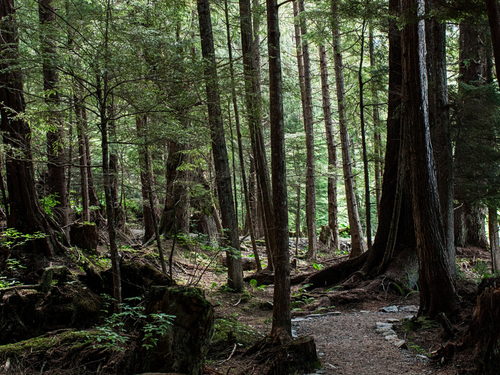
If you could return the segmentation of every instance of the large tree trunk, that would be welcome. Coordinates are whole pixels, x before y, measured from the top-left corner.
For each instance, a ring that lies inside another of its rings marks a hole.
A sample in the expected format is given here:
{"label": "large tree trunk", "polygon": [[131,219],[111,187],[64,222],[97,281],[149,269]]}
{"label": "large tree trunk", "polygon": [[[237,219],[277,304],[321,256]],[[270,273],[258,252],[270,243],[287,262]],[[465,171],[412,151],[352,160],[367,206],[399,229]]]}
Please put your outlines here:
{"label": "large tree trunk", "polygon": [[[477,203],[470,202],[465,173],[468,167],[468,156],[470,151],[469,142],[473,135],[470,133],[474,126],[470,126],[475,120],[476,115],[474,111],[466,110],[469,103],[465,101],[461,103],[462,109],[458,118],[458,127],[461,131],[455,142],[455,168],[456,178],[454,197],[458,202],[458,206],[454,212],[454,231],[455,243],[458,247],[467,245],[483,247],[487,246],[487,239],[485,233],[485,209]],[[483,52],[481,32],[478,26],[470,20],[463,20],[460,25],[460,50],[459,81],[469,85],[479,86],[486,83],[489,75],[486,60],[488,59]]]}
{"label": "large tree trunk", "polygon": [[491,253],[492,265],[492,272],[497,274],[500,270],[500,254],[499,233],[498,216],[496,207],[490,207],[488,208],[489,214],[488,220],[489,224],[489,235],[490,241],[489,241]]}
{"label": "large tree trunk", "polygon": [[208,0],[198,0],[197,2],[202,50],[202,54],[205,61],[205,73],[208,113],[212,139],[212,149],[216,176],[217,190],[220,206],[223,227],[226,231],[227,243],[231,249],[227,251],[228,267],[228,286],[236,291],[241,291],[243,287],[243,277],[237,225],[235,215],[230,173],[220,105],[220,100],[214,48],[210,10]]}
{"label": "large tree trunk", "polygon": [[332,24],[334,47],[334,53],[335,69],[339,124],[340,129],[342,152],[344,179],[347,205],[351,237],[351,243],[352,249],[350,255],[351,258],[359,255],[364,252],[366,247],[358,212],[353,176],[349,134],[347,127],[347,116],[345,112],[345,94],[343,72],[343,68],[339,22],[340,17],[338,13],[338,0],[331,0]]}
{"label": "large tree trunk", "polygon": [[[35,253],[39,251],[48,256],[52,256],[57,252],[62,252],[66,248],[58,241],[58,236],[63,233],[57,224],[43,210],[40,206],[35,189],[30,139],[31,133],[28,123],[21,117],[16,115],[24,113],[25,107],[23,88],[22,72],[17,65],[17,61],[19,54],[18,45],[17,26],[15,20],[15,9],[13,0],[0,1],[0,54],[3,58],[0,62],[0,99],[1,129],[3,133],[3,141],[7,149],[5,163],[10,209],[7,225],[24,234],[31,234],[38,232],[46,234],[45,238],[29,242],[24,246]],[[11,62],[11,66],[6,62]]]}
{"label": "large tree trunk", "polygon": [[246,102],[248,123],[250,131],[253,156],[254,158],[257,181],[257,189],[258,199],[261,203],[263,225],[266,238],[266,247],[269,269],[273,270],[273,252],[276,245],[272,230],[273,226],[273,203],[271,190],[271,186],[267,161],[261,117],[261,111],[262,101],[260,87],[260,70],[257,46],[253,42],[252,22],[250,0],[240,0],[239,5],[240,9],[241,37],[245,86],[245,98]]}
{"label": "large tree trunk", "polygon": [[443,222],[445,230],[445,243],[447,256],[451,275],[456,278],[454,231],[454,196],[453,149],[451,133],[451,123],[449,109],[446,62],[446,25],[432,17],[431,23],[432,31],[432,42],[430,52],[432,57],[433,81],[433,85],[434,121],[434,129],[431,129],[432,132],[434,152],[437,168],[437,175],[438,189]]}
{"label": "large tree trunk", "polygon": [[[408,148],[410,176],[412,188],[412,204],[419,259],[419,272],[420,302],[419,315],[427,315],[434,316],[441,312],[447,312],[454,311],[457,307],[457,296],[452,281],[449,262],[446,253],[443,224],[440,209],[439,199],[430,136],[427,107],[427,77],[425,56],[426,52],[425,35],[425,24],[423,20],[416,23],[410,23],[405,25],[402,38],[403,52],[403,126],[405,134],[405,143]],[[408,12],[416,17],[423,16],[424,8],[424,0],[403,0],[403,13]]]}
{"label": "large tree trunk", "polygon": [[294,13],[296,20],[296,25],[295,29],[297,49],[297,57],[299,69],[299,78],[300,82],[303,112],[303,118],[306,142],[306,219],[308,238],[308,244],[307,257],[315,260],[317,251],[316,206],[315,171],[314,132],[314,126],[312,96],[309,48],[309,44],[306,38],[307,30],[305,18],[299,18],[305,11],[303,0],[293,1]]}
{"label": "large tree trunk", "polygon": [[56,48],[54,40],[50,36],[55,26],[56,16],[56,12],[52,5],[52,0],[41,0],[39,3],[39,18],[41,25],[41,37],[43,69],[43,86],[45,93],[45,101],[48,107],[46,119],[50,127],[47,133],[47,147],[48,161],[47,165],[48,173],[48,193],[54,195],[57,202],[54,209],[54,216],[60,225],[64,226],[68,223],[69,217],[69,204],[66,180],[66,161],[64,149],[64,144],[63,127],[59,116],[57,107],[60,101],[58,90],[59,78],[55,63]]}
{"label": "large tree trunk", "polygon": [[338,216],[337,191],[337,173],[336,175],[337,162],[336,147],[333,128],[328,78],[328,71],[326,50],[323,44],[319,48],[323,105],[323,110],[325,126],[326,139],[328,151],[328,217],[329,227],[333,235],[333,247],[335,250],[339,249]]}
{"label": "large tree trunk", "polygon": [[277,0],[266,0],[268,27],[269,80],[270,94],[271,155],[272,171],[272,178],[274,213],[274,232],[276,244],[274,251],[274,259],[275,273],[274,277],[273,318],[271,336],[283,342],[288,341],[291,336],[290,284],[289,243],[288,209],[287,198],[286,170],[283,107],[282,86],[282,79],[278,7]]}
{"label": "large tree trunk", "polygon": [[189,209],[190,205],[189,192],[187,184],[187,172],[180,167],[185,162],[186,154],[182,151],[186,151],[186,146],[180,142],[173,140],[169,140],[167,146],[168,152],[168,156],[166,164],[166,174],[167,188],[165,200],[165,205],[162,216],[160,226],[160,232],[168,234],[181,233],[189,234]]}

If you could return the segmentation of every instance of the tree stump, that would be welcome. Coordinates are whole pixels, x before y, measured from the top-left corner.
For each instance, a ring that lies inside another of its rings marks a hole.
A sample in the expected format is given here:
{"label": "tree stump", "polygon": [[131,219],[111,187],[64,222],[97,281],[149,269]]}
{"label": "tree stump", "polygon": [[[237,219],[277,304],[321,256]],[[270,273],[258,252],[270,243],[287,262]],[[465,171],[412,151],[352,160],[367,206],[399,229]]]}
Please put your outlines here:
{"label": "tree stump", "polygon": [[196,288],[178,287],[153,287],[149,296],[145,313],[150,314],[162,312],[174,316],[173,325],[168,327],[168,332],[163,336],[157,338],[156,345],[148,349],[143,344],[144,332],[138,337],[138,347],[134,355],[134,369],[136,373],[145,372],[172,372],[193,375],[201,375],[203,371],[204,360],[209,347],[214,327],[214,311],[210,303],[205,299],[201,290]]}
{"label": "tree stump", "polygon": [[[496,375],[500,366],[500,321],[498,318],[500,315],[500,285],[494,285],[485,287],[483,292],[478,296],[476,308],[473,315],[471,323],[466,333],[460,342],[456,343],[451,343],[433,353],[433,359],[443,363],[453,358],[455,354],[471,349],[475,360],[475,373],[485,375]],[[488,283],[483,281],[481,285],[485,285]]]}
{"label": "tree stump", "polygon": [[88,251],[94,253],[96,253],[99,238],[98,234],[97,227],[94,223],[77,223],[72,225],[70,231],[70,240],[72,244],[80,248]]}
{"label": "tree stump", "polygon": [[323,243],[329,250],[331,242],[333,238],[333,234],[331,229],[328,225],[324,225],[322,226],[321,227],[321,231],[319,236],[319,240],[322,244]]}

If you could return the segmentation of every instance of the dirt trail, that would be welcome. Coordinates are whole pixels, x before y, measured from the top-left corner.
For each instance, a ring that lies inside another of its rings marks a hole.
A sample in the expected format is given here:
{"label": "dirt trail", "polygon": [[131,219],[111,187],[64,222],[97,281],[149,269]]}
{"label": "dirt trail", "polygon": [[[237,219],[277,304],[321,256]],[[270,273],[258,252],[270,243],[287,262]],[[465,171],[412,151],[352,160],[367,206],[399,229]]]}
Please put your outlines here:
{"label": "dirt trail", "polygon": [[386,322],[390,319],[402,319],[409,313],[385,313],[374,311],[357,310],[349,312],[343,312],[339,315],[332,315],[305,319],[301,318],[293,320],[293,327],[297,335],[310,335],[314,337],[317,351],[324,367],[314,374],[341,374],[345,375],[386,374],[438,374],[447,375],[454,374],[448,369],[444,370],[435,368],[427,358],[404,349],[399,349],[381,334],[377,333],[375,328],[377,322]]}

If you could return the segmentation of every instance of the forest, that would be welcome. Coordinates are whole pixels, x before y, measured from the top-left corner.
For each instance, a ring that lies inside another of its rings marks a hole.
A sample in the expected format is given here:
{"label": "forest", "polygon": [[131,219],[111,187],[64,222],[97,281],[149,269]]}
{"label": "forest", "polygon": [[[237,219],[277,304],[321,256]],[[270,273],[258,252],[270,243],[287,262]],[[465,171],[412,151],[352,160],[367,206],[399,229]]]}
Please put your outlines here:
{"label": "forest", "polygon": [[[498,215],[500,207],[500,9],[499,0],[196,0],[0,0],[0,372],[8,374],[359,374],[382,373],[498,374],[500,366],[500,250]],[[381,342],[388,354],[378,360]]]}

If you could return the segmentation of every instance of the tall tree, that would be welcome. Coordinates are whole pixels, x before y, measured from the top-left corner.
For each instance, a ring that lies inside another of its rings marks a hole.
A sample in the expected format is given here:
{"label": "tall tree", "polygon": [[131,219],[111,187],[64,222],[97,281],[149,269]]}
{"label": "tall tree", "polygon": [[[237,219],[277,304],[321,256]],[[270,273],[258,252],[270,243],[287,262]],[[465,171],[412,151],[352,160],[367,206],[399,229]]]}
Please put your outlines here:
{"label": "tall tree", "polygon": [[343,69],[340,28],[339,23],[338,0],[330,0],[332,19],[332,27],[334,50],[335,73],[338,108],[338,113],[341,141],[343,168],[345,189],[351,238],[351,243],[352,249],[350,254],[350,258],[357,256],[364,252],[366,246],[359,217],[356,199],[352,168],[352,161],[350,147],[350,139],[347,127],[347,116],[345,106],[345,95]]}
{"label": "tall tree", "polygon": [[21,115],[25,112],[25,105],[23,89],[23,77],[19,62],[19,45],[18,32],[15,14],[16,9],[13,0],[7,0],[0,3],[0,100],[1,128],[3,135],[3,141],[6,148],[6,158],[5,163],[9,201],[8,226],[26,234],[44,233],[46,237],[30,242],[25,246],[34,253],[40,252],[49,257],[66,250],[57,237],[63,234],[56,222],[49,217],[40,206],[35,188],[34,175],[31,147],[31,128]]}
{"label": "tall tree", "polygon": [[311,67],[309,51],[309,44],[307,38],[307,27],[305,17],[305,9],[303,0],[293,1],[294,15],[296,19],[296,33],[297,53],[303,112],[303,120],[306,139],[306,218],[308,238],[308,243],[307,258],[316,259],[317,247],[316,210],[316,193],[315,170],[314,133],[314,126],[311,77]]}
{"label": "tall tree", "polygon": [[227,0],[225,2],[226,30],[230,65],[231,87],[232,100],[235,116],[236,133],[238,145],[238,151],[241,173],[245,205],[247,213],[249,230],[253,252],[258,271],[262,270],[260,259],[257,248],[255,237],[255,230],[253,216],[250,211],[251,211],[250,199],[248,189],[247,179],[243,153],[242,137],[241,132],[240,120],[239,120],[235,79],[230,32],[230,28],[228,6]]}
{"label": "tall tree", "polygon": [[217,70],[215,59],[215,53],[209,0],[197,0],[197,5],[202,51],[205,67],[204,73],[206,82],[207,104],[212,140],[212,149],[216,175],[216,180],[223,227],[226,231],[225,236],[227,236],[229,248],[227,252],[228,268],[228,286],[236,291],[241,291],[243,287],[243,276],[238,234],[236,223],[229,165],[221,112]]}
{"label": "tall tree", "polygon": [[257,184],[257,199],[261,204],[262,215],[266,239],[266,248],[268,259],[268,267],[273,270],[273,252],[276,245],[272,229],[274,225],[273,202],[267,158],[261,119],[261,112],[262,102],[260,86],[260,61],[258,48],[260,48],[253,40],[252,14],[250,0],[239,0],[241,35],[241,40],[243,59],[243,64],[245,83],[245,96],[248,124],[250,131],[252,148]]}
{"label": "tall tree", "polygon": [[[403,29],[402,43],[403,49],[402,59],[403,73],[403,126],[405,134],[405,141],[408,148],[410,177],[412,188],[412,204],[419,259],[420,315],[427,315],[434,316],[441,312],[451,312],[457,308],[457,297],[451,278],[449,262],[446,252],[444,229],[441,215],[430,135],[427,103],[428,99],[426,63],[425,22],[421,20],[408,22]],[[403,0],[403,14],[410,16],[410,20],[416,20],[423,16],[425,8],[424,0]]]}
{"label": "tall tree", "polygon": [[364,110],[365,108],[364,97],[363,64],[364,60],[364,51],[366,22],[364,19],[361,34],[361,47],[358,74],[359,96],[360,114],[360,118],[362,141],[362,148],[364,173],[365,195],[365,210],[366,230],[367,246],[369,250],[372,244],[371,229],[371,214],[370,191],[368,155],[366,137],[366,128]]}
{"label": "tall tree", "polygon": [[274,278],[273,319],[271,336],[283,343],[289,340],[291,333],[290,286],[289,241],[288,209],[286,175],[284,119],[281,58],[278,4],[276,0],[266,0],[267,17],[269,68],[269,87],[270,93],[269,97],[270,113],[271,141],[272,185],[273,189],[274,227],[276,246],[274,253],[274,265],[275,271]]}
{"label": "tall tree", "polygon": [[429,20],[431,24],[431,38],[429,51],[432,61],[432,80],[431,84],[432,88],[430,91],[432,95],[430,99],[433,103],[434,113],[434,126],[431,130],[432,141],[437,170],[437,179],[442,217],[445,230],[445,237],[444,237],[448,262],[452,276],[456,277],[454,231],[454,194],[453,151],[450,113],[449,108],[446,61],[446,24],[441,22],[434,17]]}
{"label": "tall tree", "polygon": [[319,48],[319,52],[321,75],[322,94],[323,104],[323,111],[325,126],[325,130],[328,153],[328,217],[329,227],[333,235],[333,249],[339,249],[338,216],[337,189],[337,177],[336,172],[337,164],[336,145],[334,135],[331,111],[330,92],[328,78],[328,70],[326,50],[325,46],[321,45]]}
{"label": "tall tree", "polygon": [[54,39],[54,30],[56,18],[56,13],[51,0],[39,0],[39,18],[41,26],[41,31],[40,35],[41,43],[41,51],[43,71],[43,81],[44,95],[47,108],[46,120],[48,123],[49,129],[47,133],[48,173],[48,181],[49,193],[56,195],[55,217],[60,225],[64,226],[68,223],[69,217],[69,205],[66,178],[66,168],[65,166],[67,162],[64,150],[64,135],[62,123],[59,114],[58,106],[60,101],[59,90],[59,77],[56,65],[56,47]]}

